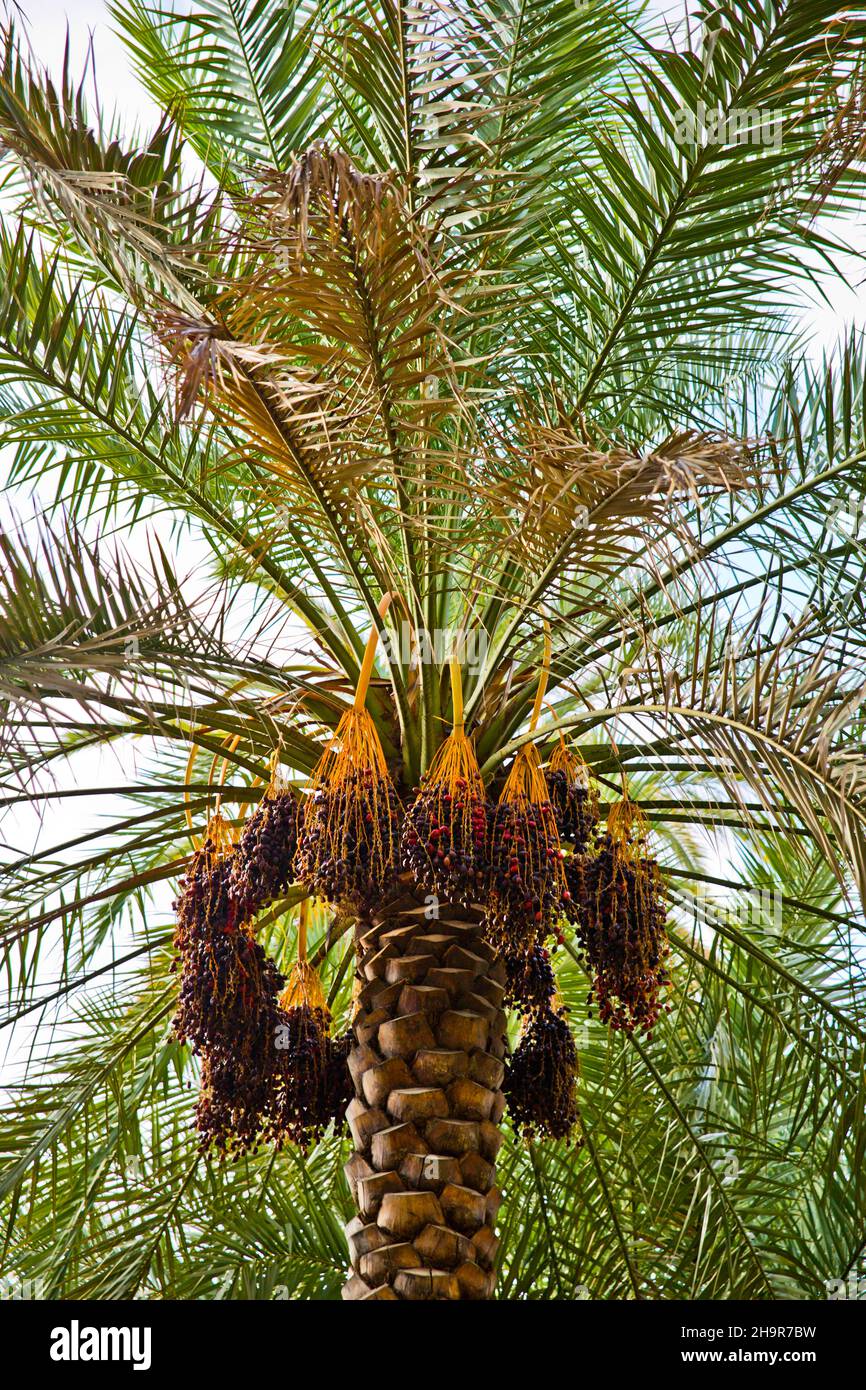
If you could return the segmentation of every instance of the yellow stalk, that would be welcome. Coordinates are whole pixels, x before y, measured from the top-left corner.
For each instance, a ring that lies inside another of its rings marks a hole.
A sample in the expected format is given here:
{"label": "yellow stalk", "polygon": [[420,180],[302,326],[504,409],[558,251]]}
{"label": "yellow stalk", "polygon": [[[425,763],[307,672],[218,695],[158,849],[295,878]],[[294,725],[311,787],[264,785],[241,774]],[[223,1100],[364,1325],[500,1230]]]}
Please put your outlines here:
{"label": "yellow stalk", "polygon": [[644,841],[648,832],[648,824],[642,809],[626,792],[623,798],[611,806],[607,820],[607,830],[612,839],[627,847],[634,839]]}
{"label": "yellow stalk", "polygon": [[[372,675],[379,636],[379,627],[374,623],[368,638],[355,695],[353,708],[356,712],[363,709],[365,705],[367,692]],[[386,593],[378,605],[378,613],[380,618],[384,617],[388,610],[394,597],[394,593]]]}
{"label": "yellow stalk", "polygon": [[320,1009],[328,1018],[329,1014],[324,993],[317,970],[307,959],[307,936],[310,905],[310,898],[304,898],[300,905],[298,924],[297,959],[290,973],[287,984],[280,998],[280,1006],[285,1010],[306,1006],[313,1010]]}
{"label": "yellow stalk", "polygon": [[285,1010],[307,1006],[312,1010],[320,1010],[327,1016],[329,1012],[319,977],[314,967],[307,961],[298,960],[292,968],[287,985],[280,998],[280,1006]]}
{"label": "yellow stalk", "polygon": [[453,712],[453,728],[455,733],[462,733],[464,726],[464,710],[461,667],[456,654],[452,652],[449,662]]}
{"label": "yellow stalk", "polygon": [[438,750],[424,779],[424,786],[436,785],[453,792],[456,783],[461,779],[467,782],[474,796],[483,796],[484,789],[473,745],[465,733],[464,722],[464,709],[461,666],[456,654],[452,651],[449,664],[453,711],[453,731]]}
{"label": "yellow stalk", "polygon": [[[220,790],[216,797],[215,809],[218,813],[221,807],[222,793],[222,789],[225,783],[228,766],[228,757],[223,757],[219,783]],[[223,748],[228,744],[228,754],[233,753],[237,747],[240,741],[240,735],[228,736],[223,742]],[[212,780],[217,759],[215,757],[212,764],[209,782]]]}
{"label": "yellow stalk", "polygon": [[193,820],[190,808],[190,795],[188,790],[194,768],[195,759],[198,752],[198,745],[193,743],[186,767],[186,773],[185,778],[186,788],[184,793],[185,813],[189,831],[193,832]]}
{"label": "yellow stalk", "polygon": [[300,904],[298,928],[297,953],[298,961],[302,962],[306,960],[307,952],[307,933],[309,909],[310,902],[309,898],[304,898]]}
{"label": "yellow stalk", "polygon": [[530,732],[534,732],[538,722],[546,691],[549,678],[552,648],[550,626],[549,621],[544,619],[544,653],[543,664],[530,722]]}
{"label": "yellow stalk", "polygon": [[[184,794],[184,810],[189,831],[193,832],[193,820],[190,808],[190,795],[188,790],[194,770],[195,759],[199,751],[199,745],[193,742],[187,763],[185,778],[186,788]],[[227,735],[222,741],[222,747],[227,749],[228,753],[232,753],[240,741],[240,735],[231,736]],[[208,785],[212,785],[217,763],[219,759],[219,754],[215,754],[212,761],[208,778]],[[221,788],[224,784],[227,773],[228,758],[224,756],[219,783]],[[215,805],[215,814],[219,815],[221,803],[221,794],[218,794]]]}

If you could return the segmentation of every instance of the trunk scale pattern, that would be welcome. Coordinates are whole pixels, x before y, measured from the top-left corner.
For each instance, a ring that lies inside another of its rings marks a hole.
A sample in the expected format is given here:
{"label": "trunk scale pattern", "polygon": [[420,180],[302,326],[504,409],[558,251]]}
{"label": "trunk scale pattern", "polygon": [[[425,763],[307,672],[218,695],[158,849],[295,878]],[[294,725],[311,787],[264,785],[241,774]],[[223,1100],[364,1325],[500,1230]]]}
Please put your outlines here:
{"label": "trunk scale pattern", "polygon": [[358,1213],[346,1229],[352,1273],[343,1289],[344,1300],[489,1299],[493,1293],[498,1242],[493,1228],[501,1196],[495,1182],[495,1163],[501,1140],[506,1019],[502,1006],[505,970],[483,938],[481,908],[444,908],[442,917],[430,919],[417,897],[407,893],[358,925],[354,1045],[348,1060],[356,1095],[346,1112],[355,1150],[344,1168]]}

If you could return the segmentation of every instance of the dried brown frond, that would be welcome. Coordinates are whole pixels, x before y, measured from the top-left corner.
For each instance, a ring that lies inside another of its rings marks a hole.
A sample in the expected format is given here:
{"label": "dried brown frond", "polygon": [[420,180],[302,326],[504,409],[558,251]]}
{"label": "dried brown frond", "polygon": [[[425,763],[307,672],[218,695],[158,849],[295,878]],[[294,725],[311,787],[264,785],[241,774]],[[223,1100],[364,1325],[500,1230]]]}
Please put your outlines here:
{"label": "dried brown frond", "polygon": [[866,67],[861,67],[853,77],[848,96],[838,101],[837,108],[820,139],[807,158],[806,164],[817,163],[817,179],[815,189],[809,204],[809,211],[814,215],[818,214],[837,185],[855,161],[862,161],[866,155]]}
{"label": "dried brown frond", "polygon": [[200,401],[230,427],[238,440],[237,457],[254,462],[258,489],[268,473],[298,518],[321,529],[323,512],[375,567],[377,585],[388,588],[391,543],[403,531],[427,546],[431,527],[417,501],[464,486],[469,460],[454,421],[470,417],[448,343],[447,318],[459,311],[457,280],[442,263],[434,234],[414,216],[395,175],[361,173],[345,154],[317,145],[300,157],[288,172],[266,171],[245,207],[231,249],[232,276],[218,294],[212,320],[196,322],[184,313],[165,311],[156,326],[178,380],[178,410],[184,416]]}
{"label": "dried brown frond", "polygon": [[539,418],[523,401],[517,432],[500,442],[498,475],[488,489],[489,498],[501,521],[507,541],[519,556],[549,561],[553,548],[567,547],[567,556],[579,556],[597,571],[623,559],[648,525],[660,520],[674,502],[698,502],[704,495],[748,487],[755,477],[755,459],[749,446],[742,440],[715,437],[690,430],[675,433],[646,454],[620,443],[595,439],[559,412],[556,419]]}
{"label": "dried brown frond", "polygon": [[282,236],[290,243],[299,259],[309,254],[311,235],[320,236],[322,214],[330,237],[336,241],[340,237],[342,225],[348,225],[356,243],[377,242],[382,230],[381,212],[387,197],[400,198],[399,190],[391,174],[368,174],[357,170],[345,153],[317,143],[298,157],[288,173],[267,170],[256,204],[274,227],[282,227]]}

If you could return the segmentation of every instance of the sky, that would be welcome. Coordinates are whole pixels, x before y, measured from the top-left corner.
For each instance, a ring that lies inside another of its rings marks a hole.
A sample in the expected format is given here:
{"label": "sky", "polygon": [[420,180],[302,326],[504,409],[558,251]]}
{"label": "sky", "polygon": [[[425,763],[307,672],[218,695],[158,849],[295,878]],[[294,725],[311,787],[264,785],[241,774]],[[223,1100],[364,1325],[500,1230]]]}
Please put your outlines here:
{"label": "sky", "polygon": [[73,73],[83,66],[89,41],[92,37],[99,83],[106,108],[114,107],[128,114],[130,118],[151,121],[158,118],[158,110],[131,71],[124,46],[114,32],[108,3],[104,0],[18,0],[18,5],[27,19],[27,26],[33,46],[41,62],[49,68],[60,68],[69,23]]}

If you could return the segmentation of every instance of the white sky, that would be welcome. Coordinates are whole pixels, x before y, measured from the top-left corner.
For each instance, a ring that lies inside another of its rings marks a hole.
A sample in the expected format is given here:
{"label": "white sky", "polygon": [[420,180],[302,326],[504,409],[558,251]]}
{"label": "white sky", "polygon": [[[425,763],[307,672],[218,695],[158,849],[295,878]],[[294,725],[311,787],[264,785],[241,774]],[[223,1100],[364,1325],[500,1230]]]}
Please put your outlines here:
{"label": "white sky", "polygon": [[159,112],[133,74],[122,41],[114,34],[108,4],[103,0],[16,0],[26,18],[29,35],[40,61],[50,69],[59,70],[62,61],[68,23],[73,73],[81,71],[92,35],[100,90],[106,110],[116,109],[127,114],[131,123],[140,120],[150,123],[159,118]]}

